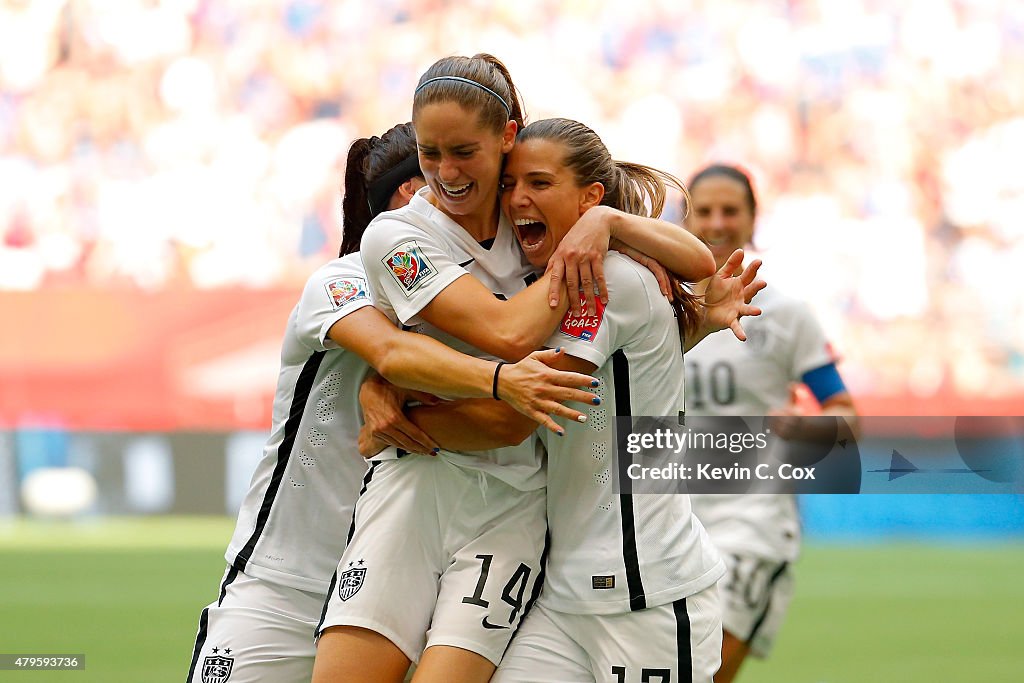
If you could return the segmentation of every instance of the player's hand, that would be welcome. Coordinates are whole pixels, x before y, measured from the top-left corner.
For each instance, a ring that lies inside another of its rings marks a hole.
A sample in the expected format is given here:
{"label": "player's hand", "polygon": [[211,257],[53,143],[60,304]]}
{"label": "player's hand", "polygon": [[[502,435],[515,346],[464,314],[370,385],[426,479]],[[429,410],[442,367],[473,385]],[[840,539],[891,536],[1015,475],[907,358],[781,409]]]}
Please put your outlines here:
{"label": "player's hand", "polygon": [[600,383],[595,378],[583,374],[557,370],[549,366],[565,354],[560,349],[535,351],[517,363],[503,366],[499,373],[498,396],[516,410],[559,435],[563,430],[550,416],[557,415],[578,422],[585,421],[586,415],[566,406],[563,402],[574,401],[591,405],[600,405],[600,399],[594,394],[578,387],[596,387]]}
{"label": "player's hand", "polygon": [[[598,206],[586,211],[563,238],[548,262],[546,273],[549,279],[549,304],[553,309],[559,305],[563,280],[569,297],[570,311],[575,316],[596,312],[595,287],[603,303],[607,303],[608,295],[603,266],[603,262],[610,243],[611,229],[609,223],[604,219],[607,207]],[[586,303],[585,310],[581,308],[580,298],[576,293],[581,291]]]}
{"label": "player's hand", "polygon": [[359,431],[357,445],[360,455],[365,458],[368,459],[373,457],[385,449],[389,444],[384,441],[373,436],[372,432],[364,425]]}
{"label": "player's hand", "polygon": [[786,405],[769,412],[765,425],[777,436],[786,440],[792,439],[800,433],[802,425],[802,419],[805,413],[800,394],[800,385],[796,383],[789,383],[789,399]]}
{"label": "player's hand", "polygon": [[740,321],[743,316],[756,316],[761,314],[761,309],[750,304],[755,295],[767,285],[765,281],[756,279],[757,273],[762,263],[759,259],[752,262],[737,275],[742,265],[744,254],[743,249],[737,249],[714,275],[709,279],[704,296],[704,325],[712,332],[730,328],[738,340],[746,341],[746,336]]}
{"label": "player's hand", "polygon": [[[439,448],[437,443],[427,434],[407,419],[403,411],[405,405],[410,399],[433,405],[439,400],[435,397],[421,392],[411,392],[394,386],[376,374],[370,374],[360,388],[359,397],[364,419],[364,424],[359,437],[360,452],[366,457],[370,457],[380,451],[379,443],[397,447],[410,452],[429,454]],[[374,448],[378,449],[370,453]]]}
{"label": "player's hand", "polygon": [[665,267],[657,260],[643,252],[629,246],[617,239],[613,238],[610,243],[610,248],[627,256],[639,264],[650,270],[658,282],[662,295],[671,300],[672,296],[671,276]]}

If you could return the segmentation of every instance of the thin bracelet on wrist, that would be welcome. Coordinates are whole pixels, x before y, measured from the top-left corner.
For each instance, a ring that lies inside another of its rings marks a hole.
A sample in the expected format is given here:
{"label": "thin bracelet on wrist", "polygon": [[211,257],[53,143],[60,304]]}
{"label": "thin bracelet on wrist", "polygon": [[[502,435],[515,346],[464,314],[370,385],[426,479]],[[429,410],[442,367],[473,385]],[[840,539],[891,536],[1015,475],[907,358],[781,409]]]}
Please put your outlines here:
{"label": "thin bracelet on wrist", "polygon": [[501,400],[498,394],[498,387],[500,368],[508,363],[504,361],[498,361],[495,368],[493,377],[492,386],[492,397],[496,400]]}

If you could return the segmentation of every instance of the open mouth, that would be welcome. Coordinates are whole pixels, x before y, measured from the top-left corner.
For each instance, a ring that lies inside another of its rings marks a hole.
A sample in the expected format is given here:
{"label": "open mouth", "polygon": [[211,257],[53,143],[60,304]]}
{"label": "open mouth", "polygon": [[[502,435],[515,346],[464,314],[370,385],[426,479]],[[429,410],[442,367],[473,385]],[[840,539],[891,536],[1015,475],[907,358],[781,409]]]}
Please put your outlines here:
{"label": "open mouth", "polygon": [[529,249],[538,245],[543,241],[547,231],[546,225],[542,222],[524,218],[515,220],[515,227],[521,243],[524,249]]}
{"label": "open mouth", "polygon": [[438,184],[443,194],[449,198],[457,200],[466,196],[472,187],[473,183],[468,183],[461,185],[450,185],[439,182]]}

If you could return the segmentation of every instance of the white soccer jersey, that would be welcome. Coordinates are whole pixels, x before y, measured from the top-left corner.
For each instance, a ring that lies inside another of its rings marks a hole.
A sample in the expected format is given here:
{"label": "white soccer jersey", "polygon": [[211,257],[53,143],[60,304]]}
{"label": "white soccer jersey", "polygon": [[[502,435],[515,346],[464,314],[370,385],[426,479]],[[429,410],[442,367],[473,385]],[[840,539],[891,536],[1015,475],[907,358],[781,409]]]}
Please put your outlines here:
{"label": "white soccer jersey", "polygon": [[354,503],[367,467],[357,448],[357,436],[361,425],[358,392],[369,366],[357,355],[340,348],[326,336],[334,323],[364,306],[371,305],[363,269],[357,253],[333,260],[316,271],[308,280],[300,300],[289,317],[282,350],[280,373],[274,400],[272,430],[239,513],[236,528],[225,557],[230,565],[254,577],[297,589],[325,594],[346,542]]}
{"label": "white soccer jersey", "polygon": [[[473,275],[500,298],[507,299],[520,291],[537,277],[521,252],[511,225],[503,214],[500,220],[497,234],[489,248],[484,247],[455,222],[428,202],[423,196],[428,188],[423,188],[406,207],[383,213],[372,221],[363,236],[360,251],[375,305],[393,320],[416,332],[426,334],[463,353],[489,359],[493,357],[423,321],[417,314],[453,281],[466,274]],[[533,490],[544,486],[543,451],[534,435],[518,446],[477,452],[470,456],[442,450],[440,455],[461,467],[482,470],[520,490]],[[395,448],[388,448],[377,459],[397,458]]]}
{"label": "white soccer jersey", "polygon": [[[768,288],[759,294],[757,301],[763,312],[761,316],[745,318],[743,323],[748,339],[740,343],[728,329],[711,335],[686,354],[687,416],[762,416],[789,403],[789,383],[801,381],[802,374],[835,361],[832,349],[808,305]],[[705,494],[691,496],[694,509],[722,552],[793,562],[799,554],[800,524],[795,496],[780,494]]]}
{"label": "white soccer jersey", "polygon": [[[551,542],[541,603],[556,611],[581,614],[612,614],[661,605],[692,595],[713,584],[724,573],[724,566],[699,521],[693,516],[686,494],[615,495],[612,468],[616,466],[613,430],[616,416],[676,416],[683,407],[683,363],[677,323],[651,272],[624,256],[611,252],[604,264],[610,302],[594,316],[566,319],[547,345],[564,347],[567,353],[597,364],[602,406],[590,408],[588,421],[583,425],[562,420],[566,436],[545,435],[548,448],[548,519]],[[630,480],[624,475],[619,477],[625,491]]]}

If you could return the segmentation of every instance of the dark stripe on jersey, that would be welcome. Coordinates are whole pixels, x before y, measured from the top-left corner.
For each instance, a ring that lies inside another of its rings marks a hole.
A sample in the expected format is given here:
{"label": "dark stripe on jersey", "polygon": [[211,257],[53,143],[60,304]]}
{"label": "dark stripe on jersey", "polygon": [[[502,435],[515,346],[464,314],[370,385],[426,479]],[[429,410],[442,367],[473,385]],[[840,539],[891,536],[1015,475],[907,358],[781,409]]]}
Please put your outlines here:
{"label": "dark stripe on jersey", "polygon": [[193,654],[187,676],[186,683],[192,683],[199,656],[205,643],[207,636],[209,607],[202,610]]}
{"label": "dark stripe on jersey", "polygon": [[337,570],[332,575],[326,597],[324,603],[319,621],[314,632],[314,637],[319,638],[321,634],[321,630],[326,617],[328,606],[337,582]]}
{"label": "dark stripe on jersey", "polygon": [[319,351],[313,353],[306,361],[296,383],[288,418],[285,424],[284,437],[278,451],[276,464],[259,512],[253,533],[238,554],[232,564],[238,570],[245,571],[246,566],[267,523],[287,467],[305,408],[314,384],[317,373],[326,352]]}
{"label": "dark stripe on jersey", "polygon": [[[647,607],[639,564],[632,494],[631,480],[628,474],[629,458],[619,456],[618,461],[619,469],[620,503],[623,555],[630,606],[632,611],[644,609]],[[621,348],[612,355],[616,418],[631,416],[629,362]],[[617,451],[621,454],[627,453],[627,443],[628,433],[621,429],[618,438]]]}
{"label": "dark stripe on jersey", "polygon": [[766,590],[767,600],[763,612],[753,626],[749,636],[745,642],[748,644],[752,642],[766,618],[769,612],[771,605],[772,589],[775,583],[785,571],[788,566],[788,562],[782,562],[778,569],[774,572],[769,581]]}
{"label": "dark stripe on jersey", "polygon": [[677,654],[677,673],[680,681],[692,681],[691,627],[685,597],[672,603],[676,624]]}
{"label": "dark stripe on jersey", "polygon": [[459,264],[460,267],[464,268],[470,264],[475,260],[474,258],[470,258],[470,259],[466,261]]}
{"label": "dark stripe on jersey", "polygon": [[358,507],[359,499],[367,490],[368,486],[371,481],[376,468],[380,465],[380,461],[373,461],[370,465],[363,479],[363,484],[360,490],[356,501],[353,506],[352,518],[346,540],[346,546],[351,542],[355,529],[356,508]]}

